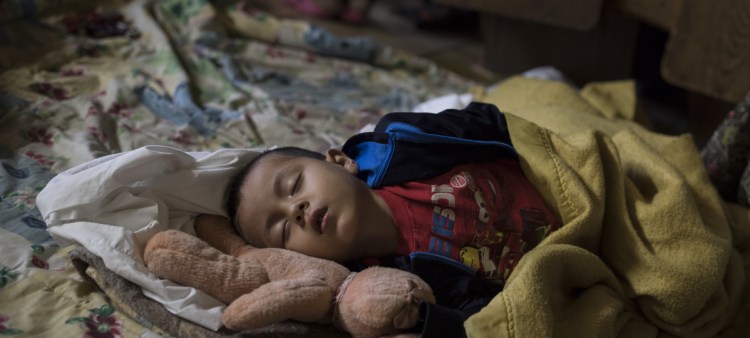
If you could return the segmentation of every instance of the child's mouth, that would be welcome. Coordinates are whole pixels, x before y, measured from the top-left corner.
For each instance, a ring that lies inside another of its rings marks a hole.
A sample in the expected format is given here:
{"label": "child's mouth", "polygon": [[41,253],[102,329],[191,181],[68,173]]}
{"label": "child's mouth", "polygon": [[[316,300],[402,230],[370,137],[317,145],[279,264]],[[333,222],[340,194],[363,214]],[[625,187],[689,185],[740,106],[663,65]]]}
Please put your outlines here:
{"label": "child's mouth", "polygon": [[323,234],[325,230],[327,221],[328,221],[328,217],[327,208],[321,208],[314,211],[311,218],[313,222],[311,222],[316,229],[321,234]]}
{"label": "child's mouth", "polygon": [[328,223],[328,215],[327,210],[326,208],[324,213],[323,211],[323,216],[321,216],[320,221],[320,233],[322,234],[325,232],[327,223]]}

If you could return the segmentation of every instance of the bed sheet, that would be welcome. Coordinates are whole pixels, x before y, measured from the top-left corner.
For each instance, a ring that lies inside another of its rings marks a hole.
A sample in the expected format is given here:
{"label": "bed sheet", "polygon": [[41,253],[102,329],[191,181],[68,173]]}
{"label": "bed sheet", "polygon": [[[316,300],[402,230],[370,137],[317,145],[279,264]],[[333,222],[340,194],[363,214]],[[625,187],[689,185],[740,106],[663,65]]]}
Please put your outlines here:
{"label": "bed sheet", "polygon": [[0,335],[80,337],[99,329],[104,336],[144,336],[164,334],[144,320],[116,310],[103,294],[86,284],[70,263],[71,247],[60,248],[50,237],[36,205],[36,196],[58,173],[85,162],[149,145],[163,145],[187,151],[213,151],[226,148],[247,148],[292,144],[318,150],[340,144],[358,129],[390,111],[410,111],[415,104],[447,93],[463,93],[473,84],[425,60],[362,37],[338,37],[307,22],[275,17],[243,2],[190,0],[89,2],[74,0],[48,1],[12,0],[0,2],[0,183]]}

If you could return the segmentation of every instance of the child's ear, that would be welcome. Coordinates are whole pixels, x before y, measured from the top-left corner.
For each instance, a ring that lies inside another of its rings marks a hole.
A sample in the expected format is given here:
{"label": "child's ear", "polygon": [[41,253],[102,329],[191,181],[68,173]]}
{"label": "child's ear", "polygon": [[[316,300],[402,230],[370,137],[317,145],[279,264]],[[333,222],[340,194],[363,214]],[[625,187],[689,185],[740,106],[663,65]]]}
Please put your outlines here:
{"label": "child's ear", "polygon": [[335,148],[331,148],[326,151],[325,158],[326,161],[335,164],[342,166],[346,171],[353,175],[357,174],[359,170],[357,163],[340,150]]}

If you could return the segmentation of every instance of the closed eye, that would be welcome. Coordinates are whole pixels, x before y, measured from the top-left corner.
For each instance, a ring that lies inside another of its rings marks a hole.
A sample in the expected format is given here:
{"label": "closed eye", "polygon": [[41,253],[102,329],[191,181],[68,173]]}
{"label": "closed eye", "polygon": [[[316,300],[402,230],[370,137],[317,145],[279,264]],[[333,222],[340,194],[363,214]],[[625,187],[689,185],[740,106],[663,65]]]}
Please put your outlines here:
{"label": "closed eye", "polygon": [[[285,248],[285,245],[287,236],[289,220],[285,219],[282,224],[281,235],[279,247]],[[300,172],[296,178],[293,185],[291,189],[290,196],[292,196],[298,192],[301,186],[302,182],[302,175]]]}
{"label": "closed eye", "polygon": [[284,248],[285,248],[286,239],[286,235],[288,230],[288,220],[285,220],[282,224],[281,236],[280,243],[279,247]]}
{"label": "closed eye", "polygon": [[296,179],[294,184],[292,188],[292,191],[290,195],[294,195],[299,189],[301,185],[302,181],[302,174],[299,174]]}

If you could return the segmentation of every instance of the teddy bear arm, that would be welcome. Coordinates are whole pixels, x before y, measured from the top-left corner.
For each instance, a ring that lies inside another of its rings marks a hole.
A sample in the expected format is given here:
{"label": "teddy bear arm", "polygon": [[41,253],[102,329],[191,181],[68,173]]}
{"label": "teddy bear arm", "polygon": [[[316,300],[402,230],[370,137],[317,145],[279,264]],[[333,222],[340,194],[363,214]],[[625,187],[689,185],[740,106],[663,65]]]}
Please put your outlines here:
{"label": "teddy bear arm", "polygon": [[325,323],[330,322],[332,300],[335,295],[336,290],[332,290],[330,286],[322,280],[313,278],[299,278],[301,279],[278,280],[263,285],[254,291],[240,297],[231,303],[223,313],[222,321],[226,327],[238,331],[257,328],[290,319],[306,322],[316,322]]}
{"label": "teddy bear arm", "polygon": [[195,218],[194,225],[196,236],[222,252],[234,256],[238,256],[252,249],[236,232],[229,219],[222,216],[206,214],[202,214]]}
{"label": "teddy bear arm", "polygon": [[240,296],[249,292],[261,285],[268,282],[268,276],[264,266],[256,260],[246,257],[242,260],[222,253],[195,237],[176,230],[170,230],[157,234],[148,241],[144,254],[144,261],[149,270],[159,277],[201,290],[227,304]]}

